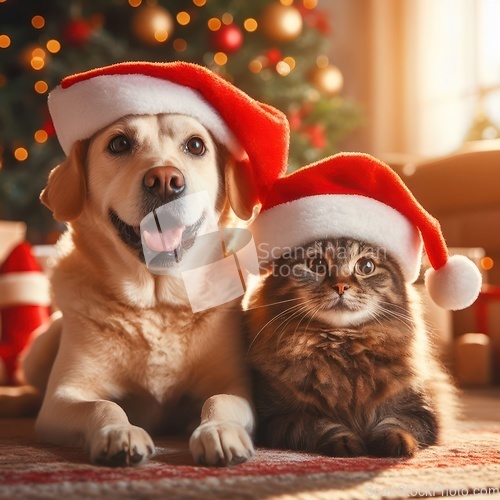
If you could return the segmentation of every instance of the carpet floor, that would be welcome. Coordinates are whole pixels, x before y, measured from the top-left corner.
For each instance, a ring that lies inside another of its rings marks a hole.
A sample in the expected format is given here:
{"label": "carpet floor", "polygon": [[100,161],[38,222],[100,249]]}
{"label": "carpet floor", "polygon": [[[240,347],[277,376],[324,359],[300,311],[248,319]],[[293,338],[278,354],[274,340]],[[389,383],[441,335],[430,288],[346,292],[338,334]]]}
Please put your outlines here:
{"label": "carpet floor", "polygon": [[31,436],[24,431],[32,425],[32,421],[25,421],[23,431],[18,436],[0,437],[0,498],[39,499],[133,498],[204,499],[252,499],[257,498],[340,499],[393,498],[486,495],[490,498],[500,498],[500,424],[492,422],[463,422],[457,435],[446,445],[425,450],[410,460],[363,458],[340,459],[294,452],[258,449],[255,457],[246,464],[230,468],[195,467],[184,440],[156,440],[157,452],[151,461],[143,467],[120,469],[88,465],[86,453],[78,449],[71,449],[35,444]]}

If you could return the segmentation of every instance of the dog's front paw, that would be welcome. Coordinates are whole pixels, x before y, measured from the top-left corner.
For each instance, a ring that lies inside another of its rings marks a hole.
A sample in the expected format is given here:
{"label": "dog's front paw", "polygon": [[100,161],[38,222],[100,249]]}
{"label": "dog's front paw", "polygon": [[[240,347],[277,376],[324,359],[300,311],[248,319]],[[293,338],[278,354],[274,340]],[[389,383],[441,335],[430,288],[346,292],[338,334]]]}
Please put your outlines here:
{"label": "dog's front paw", "polygon": [[139,427],[128,425],[109,425],[95,432],[90,441],[90,449],[91,461],[96,464],[112,466],[135,466],[145,463],[154,452],[154,445],[152,440],[146,431]]}
{"label": "dog's front paw", "polygon": [[254,448],[250,437],[245,429],[239,424],[235,422],[227,422],[219,423],[207,422],[199,426],[193,433],[190,440],[190,450],[196,462],[201,465],[216,466],[221,466],[236,465],[247,461],[254,453]]}

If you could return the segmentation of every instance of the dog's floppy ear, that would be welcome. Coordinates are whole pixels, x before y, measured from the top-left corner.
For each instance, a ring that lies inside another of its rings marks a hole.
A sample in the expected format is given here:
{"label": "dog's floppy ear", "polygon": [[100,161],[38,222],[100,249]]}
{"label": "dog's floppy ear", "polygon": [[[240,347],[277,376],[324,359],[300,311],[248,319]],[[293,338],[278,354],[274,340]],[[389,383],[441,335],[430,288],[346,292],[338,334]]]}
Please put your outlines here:
{"label": "dog's floppy ear", "polygon": [[85,158],[88,144],[88,141],[78,141],[73,146],[70,153],[64,162],[57,166],[50,172],[47,185],[40,195],[41,202],[52,211],[55,219],[60,222],[68,222],[77,218],[83,210],[86,194],[86,185],[84,167]]}
{"label": "dog's floppy ear", "polygon": [[231,157],[226,160],[225,175],[225,183],[226,191],[230,205],[236,216],[243,220],[248,220],[253,216],[255,206],[259,204],[258,192],[255,179],[248,160],[238,162]]}

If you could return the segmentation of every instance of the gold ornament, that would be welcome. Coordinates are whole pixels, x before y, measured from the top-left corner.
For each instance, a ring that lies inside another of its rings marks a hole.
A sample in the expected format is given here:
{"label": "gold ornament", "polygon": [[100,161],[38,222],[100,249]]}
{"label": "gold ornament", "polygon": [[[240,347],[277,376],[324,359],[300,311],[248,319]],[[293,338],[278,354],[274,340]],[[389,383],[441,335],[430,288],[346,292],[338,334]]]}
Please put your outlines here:
{"label": "gold ornament", "polygon": [[171,37],[174,31],[174,20],[167,10],[159,6],[145,6],[137,10],[132,19],[132,30],[137,39],[143,43],[150,46],[156,46],[164,42]]}
{"label": "gold ornament", "polygon": [[290,42],[298,38],[302,32],[303,24],[302,16],[299,10],[292,6],[286,6],[279,3],[274,3],[267,6],[262,13],[259,25],[266,37],[273,41],[280,42]]}
{"label": "gold ornament", "polygon": [[309,80],[314,87],[324,95],[330,97],[339,93],[343,86],[343,76],[339,69],[333,65],[329,64],[324,67],[317,67],[312,70],[309,75]]}

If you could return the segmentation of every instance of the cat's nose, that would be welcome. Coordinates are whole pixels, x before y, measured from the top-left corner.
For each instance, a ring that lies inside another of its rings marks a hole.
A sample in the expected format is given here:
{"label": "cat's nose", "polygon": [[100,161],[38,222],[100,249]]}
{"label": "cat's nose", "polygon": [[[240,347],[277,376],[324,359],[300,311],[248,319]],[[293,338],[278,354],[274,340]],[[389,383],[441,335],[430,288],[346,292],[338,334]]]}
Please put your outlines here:
{"label": "cat's nose", "polygon": [[333,285],[333,287],[338,294],[340,296],[344,294],[345,290],[346,290],[350,288],[349,285],[342,283],[337,283]]}

